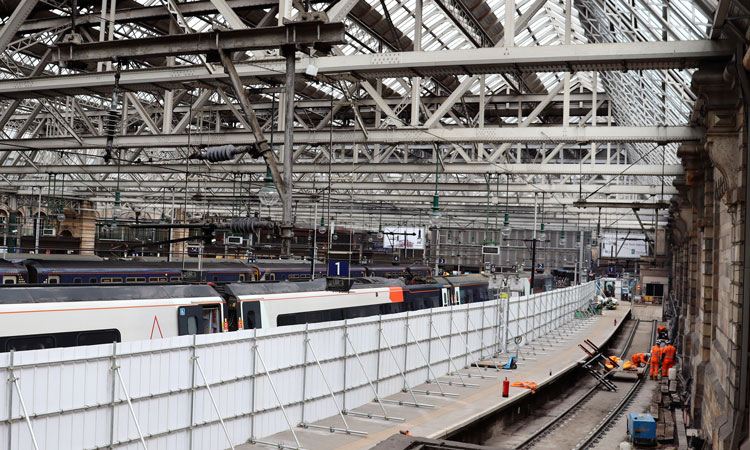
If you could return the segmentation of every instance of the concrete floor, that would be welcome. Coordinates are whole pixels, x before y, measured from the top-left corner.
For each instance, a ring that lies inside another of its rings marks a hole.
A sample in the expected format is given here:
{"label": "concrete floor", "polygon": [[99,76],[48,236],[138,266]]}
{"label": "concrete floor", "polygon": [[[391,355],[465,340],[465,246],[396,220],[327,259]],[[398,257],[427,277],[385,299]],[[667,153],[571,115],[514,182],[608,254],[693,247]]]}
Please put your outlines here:
{"label": "concrete floor", "polygon": [[[534,344],[536,354],[527,354],[528,359],[521,361],[517,370],[497,373],[494,369],[483,371],[488,375],[497,375],[497,379],[479,379],[475,377],[469,382],[478,384],[479,388],[450,387],[447,391],[457,393],[459,397],[447,398],[418,395],[418,401],[435,405],[433,409],[388,405],[389,414],[407,419],[405,423],[398,423],[347,416],[347,420],[352,429],[367,431],[369,436],[363,437],[325,431],[295,428],[295,432],[304,448],[312,450],[323,449],[360,449],[369,448],[401,430],[409,430],[412,435],[433,438],[443,438],[471,423],[492,413],[509,406],[511,402],[533,394],[527,389],[510,387],[510,398],[501,398],[501,384],[505,375],[512,381],[532,381],[542,386],[551,383],[564,373],[575,368],[585,355],[576,345],[586,338],[591,339],[596,345],[604,345],[621,325],[631,305],[624,301],[616,311],[605,311],[605,315],[590,319],[577,330],[571,329],[568,335],[560,336],[555,333],[547,339],[542,338]],[[294,441],[290,431],[262,438],[267,441],[290,443]],[[326,426],[342,426],[339,417],[331,417],[315,424]],[[377,405],[372,403],[356,409],[357,411],[378,413]],[[408,400],[408,394],[399,393],[388,398]],[[435,385],[422,385],[413,388],[435,390]],[[251,449],[251,445],[240,445],[237,449]],[[478,368],[461,371],[478,373]],[[458,379],[441,376],[441,380]],[[532,349],[524,349],[531,353]]]}
{"label": "concrete floor", "polygon": [[650,320],[655,320],[662,321],[662,317],[663,305],[655,305],[633,304],[631,307],[633,319]]}

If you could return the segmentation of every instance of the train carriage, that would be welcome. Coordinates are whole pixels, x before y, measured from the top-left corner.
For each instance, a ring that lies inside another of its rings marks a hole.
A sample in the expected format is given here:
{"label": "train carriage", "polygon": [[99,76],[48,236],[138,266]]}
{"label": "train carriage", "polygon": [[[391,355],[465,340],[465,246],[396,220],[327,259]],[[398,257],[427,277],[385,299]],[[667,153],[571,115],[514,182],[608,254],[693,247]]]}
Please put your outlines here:
{"label": "train carriage", "polygon": [[0,351],[21,350],[88,345],[125,341],[143,340],[191,334],[204,334],[222,332],[225,313],[224,299],[208,285],[131,285],[101,286],[64,286],[0,287],[0,319],[3,325],[0,329]]}
{"label": "train carriage", "polygon": [[[156,262],[134,261],[52,261],[28,260],[24,264],[28,270],[30,283],[38,284],[105,284],[128,283],[181,283],[183,267],[188,270],[197,270],[198,266],[197,262],[189,262],[184,265],[180,262]],[[257,268],[239,261],[226,261],[218,262],[206,261],[201,266],[206,281],[219,282],[231,282],[254,281],[258,276]]]}

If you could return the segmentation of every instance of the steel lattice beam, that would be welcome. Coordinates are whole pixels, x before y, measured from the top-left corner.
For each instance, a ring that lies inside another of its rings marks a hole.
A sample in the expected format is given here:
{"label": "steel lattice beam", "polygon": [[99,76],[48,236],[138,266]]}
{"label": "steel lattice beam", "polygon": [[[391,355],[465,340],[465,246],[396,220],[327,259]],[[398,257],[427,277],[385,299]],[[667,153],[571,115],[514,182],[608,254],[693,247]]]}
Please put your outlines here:
{"label": "steel lattice beam", "polygon": [[[633,175],[656,176],[677,176],[684,174],[682,165],[647,165],[643,164],[627,165],[601,164],[503,164],[471,163],[448,163],[440,173],[467,174],[506,174],[597,175],[629,176]],[[138,174],[159,173],[207,173],[207,165],[165,164],[128,164],[119,166],[113,165],[88,165],[84,168],[74,165],[41,165],[37,168],[26,166],[0,166],[0,174],[35,174],[39,173],[68,174],[72,173],[101,174],[132,173]],[[330,165],[330,173],[377,173],[381,174],[398,173],[412,173],[431,174],[436,171],[433,163],[416,164],[412,163],[372,163],[356,165],[349,163],[335,163]],[[237,173],[266,173],[266,164],[213,164],[208,167],[214,173],[224,174]],[[316,164],[296,163],[294,173],[322,173],[328,170],[329,164]]]}
{"label": "steel lattice beam", "polygon": [[[735,48],[726,41],[670,41],[623,44],[591,44],[509,48],[502,51],[484,48],[425,52],[399,52],[323,57],[301,57],[296,64],[296,73],[304,73],[309,65],[317,67],[319,74],[331,76],[378,78],[425,76],[530,72],[659,69],[696,67],[700,61],[729,59],[733,54]],[[111,71],[86,74],[0,81],[0,98],[23,98],[100,93],[108,93],[114,84],[114,75]],[[136,71],[124,71],[119,79],[121,88],[133,91],[157,91],[182,87],[186,84],[202,83],[220,87],[228,83],[228,75],[220,72],[211,73],[203,66],[178,66]],[[252,64],[236,64],[239,77],[249,81],[262,77],[276,77],[286,69],[284,59],[254,60]]]}
{"label": "steel lattice beam", "polygon": [[[349,131],[337,129],[333,131],[295,131],[294,142],[298,145],[326,145],[330,143],[346,145],[369,143],[391,144],[412,143],[444,144],[473,143],[562,143],[577,144],[595,142],[605,143],[626,142],[651,142],[661,144],[675,142],[699,141],[705,133],[700,127],[558,127],[554,127],[458,128],[424,129],[419,128],[387,130]],[[117,136],[113,145],[126,148],[139,147],[161,147],[210,146],[230,144],[247,145],[256,142],[253,134],[248,132],[192,134],[181,134],[150,136],[139,136],[135,135]],[[80,149],[105,148],[106,137],[84,137],[80,141],[70,138],[17,139],[0,141],[0,150]],[[267,133],[269,141],[272,134],[274,142],[281,142],[282,132]]]}

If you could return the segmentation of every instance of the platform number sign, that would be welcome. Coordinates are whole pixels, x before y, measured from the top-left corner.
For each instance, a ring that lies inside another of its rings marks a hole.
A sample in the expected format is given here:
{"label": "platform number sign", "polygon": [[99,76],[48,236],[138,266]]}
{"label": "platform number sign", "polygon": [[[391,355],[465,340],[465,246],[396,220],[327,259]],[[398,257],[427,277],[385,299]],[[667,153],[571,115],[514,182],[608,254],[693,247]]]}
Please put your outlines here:
{"label": "platform number sign", "polygon": [[345,261],[329,261],[328,266],[328,277],[338,276],[349,277],[349,262]]}

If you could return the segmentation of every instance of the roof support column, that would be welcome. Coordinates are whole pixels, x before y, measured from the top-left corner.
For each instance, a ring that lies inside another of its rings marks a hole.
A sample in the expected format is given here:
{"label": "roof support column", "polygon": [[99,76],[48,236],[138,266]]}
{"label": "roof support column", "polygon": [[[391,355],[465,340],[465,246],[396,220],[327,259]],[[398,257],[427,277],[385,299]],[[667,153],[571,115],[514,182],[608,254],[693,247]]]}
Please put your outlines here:
{"label": "roof support column", "polygon": [[294,46],[286,46],[282,51],[286,59],[286,68],[284,93],[285,105],[284,136],[284,151],[283,155],[284,167],[284,189],[280,193],[282,197],[281,257],[286,258],[291,258],[291,243],[293,236],[292,209],[292,176],[294,129],[294,115],[295,75],[296,53]]}
{"label": "roof support column", "polygon": [[[414,127],[419,125],[419,106],[421,91],[421,81],[420,77],[413,77],[412,80],[411,105],[411,126]],[[421,51],[422,49],[421,43],[422,35],[422,20],[423,4],[422,0],[416,0],[415,13],[415,22],[414,37],[413,41],[414,51]]]}
{"label": "roof support column", "polygon": [[[563,119],[563,126],[569,126],[570,116],[570,71],[564,73],[564,84]],[[565,5],[565,21],[564,44],[568,46],[571,42],[572,12],[572,0],[566,0]],[[594,102],[594,108],[596,108],[596,104]]]}
{"label": "roof support column", "polygon": [[515,0],[505,0],[505,16],[504,31],[505,43],[505,47],[514,47],[515,27]]}

